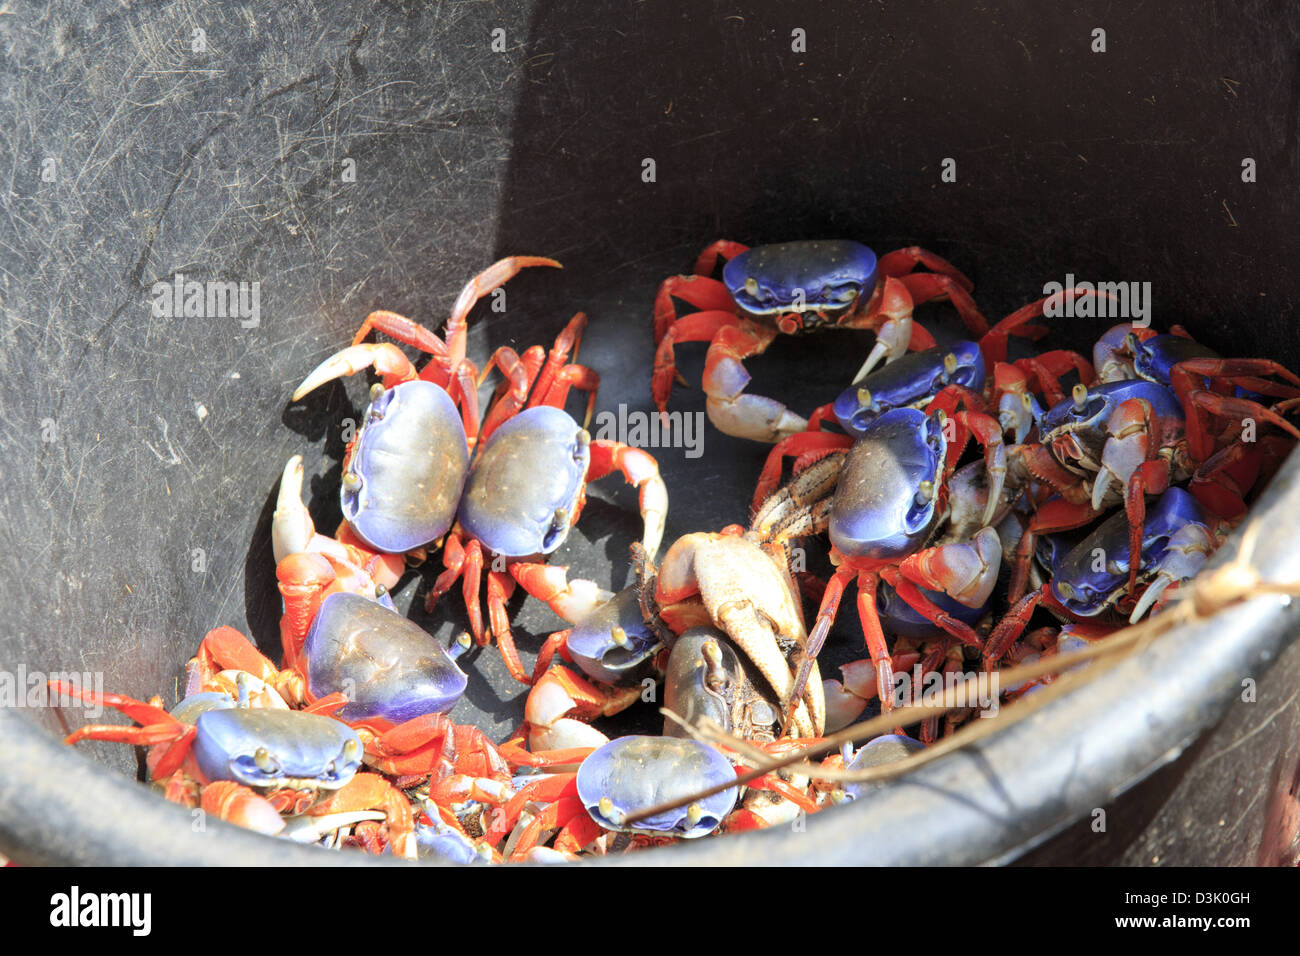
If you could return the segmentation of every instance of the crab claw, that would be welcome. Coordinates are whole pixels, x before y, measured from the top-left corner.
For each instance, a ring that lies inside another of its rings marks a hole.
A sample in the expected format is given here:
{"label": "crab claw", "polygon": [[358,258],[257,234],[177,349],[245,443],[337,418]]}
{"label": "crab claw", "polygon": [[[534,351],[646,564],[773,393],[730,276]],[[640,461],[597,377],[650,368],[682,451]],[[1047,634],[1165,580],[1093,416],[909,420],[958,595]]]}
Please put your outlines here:
{"label": "crab claw", "polygon": [[200,806],[204,812],[236,825],[267,835],[283,834],[286,828],[286,821],[270,802],[247,787],[231,781],[217,781],[208,785],[203,791]]}
{"label": "crab claw", "polygon": [[867,700],[844,687],[839,680],[825,679],[823,683],[826,713],[825,733],[833,733],[850,725],[857,719],[866,707]]}
{"label": "crab claw", "polygon": [[628,687],[598,687],[564,667],[555,666],[542,675],[529,693],[525,705],[525,720],[530,728],[530,744],[535,751],[600,746],[609,739],[585,722],[600,716],[609,716],[620,712],[640,699],[641,689],[639,685]]}
{"label": "crab claw", "polygon": [[377,811],[351,811],[314,817],[305,815],[295,816],[287,819],[279,835],[295,842],[313,844],[318,842],[331,833],[344,827],[348,827],[364,821],[382,821],[386,819],[385,814]]}
{"label": "crab claw", "polygon": [[887,363],[895,360],[906,354],[913,335],[913,321],[910,311],[906,314],[889,319],[879,328],[874,346],[853,380],[852,384],[856,385],[867,376],[882,359]]}
{"label": "crab claw", "polygon": [[1159,599],[1170,586],[1189,579],[1199,572],[1214,549],[1213,537],[1207,526],[1197,523],[1190,523],[1183,526],[1170,537],[1166,552],[1156,566],[1157,570],[1156,577],[1148,586],[1135,606],[1129,619],[1130,624],[1136,623]]}
{"label": "crab claw", "polygon": [[1109,418],[1107,426],[1109,437],[1103,450],[1101,467],[1093,482],[1091,502],[1092,509],[1099,511],[1112,482],[1117,482],[1122,490],[1136,469],[1147,459],[1150,439],[1150,406],[1142,399],[1129,399],[1119,404]]}
{"label": "crab claw", "polygon": [[1010,364],[998,363],[994,373],[995,389],[999,396],[997,419],[1004,433],[1012,432],[1014,444],[1023,444],[1042,413],[1028,387],[1028,381],[1023,371]]}
{"label": "crab claw", "polygon": [[296,455],[288,460],[283,471],[272,521],[272,542],[274,558],[277,564],[291,554],[307,551],[315,532],[314,524],[301,496],[304,474],[302,456]]}
{"label": "crab claw", "polygon": [[995,528],[985,526],[968,541],[945,544],[914,554],[904,561],[903,568],[905,575],[934,590],[941,590],[960,603],[973,608],[982,607],[989,599],[996,584],[1001,563],[1002,547]]}
{"label": "crab claw", "polygon": [[307,394],[324,384],[335,379],[352,375],[372,366],[383,378],[384,387],[389,388],[417,377],[416,370],[408,358],[395,346],[390,343],[370,343],[347,347],[331,356],[316,367],[293,393],[292,400],[297,401]]}

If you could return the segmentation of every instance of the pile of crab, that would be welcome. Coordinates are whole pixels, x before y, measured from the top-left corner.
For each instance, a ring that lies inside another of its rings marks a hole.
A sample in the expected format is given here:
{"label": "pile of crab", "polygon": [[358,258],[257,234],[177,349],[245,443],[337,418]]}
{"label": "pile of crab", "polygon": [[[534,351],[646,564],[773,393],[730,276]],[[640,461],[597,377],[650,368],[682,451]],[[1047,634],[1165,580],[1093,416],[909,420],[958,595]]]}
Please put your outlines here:
{"label": "pile of crab", "polygon": [[[586,392],[589,419],[600,382],[596,372],[572,361],[587,321],[579,312],[549,348],[497,349],[481,372],[466,356],[466,324],[476,301],[526,267],[559,265],[535,256],[501,260],[466,284],[441,335],[392,312],[371,313],[349,346],[326,360],[296,390],[294,402],[327,381],[371,369],[380,377],[342,466],[342,523],[332,537],[319,533],[302,500],[303,461],[291,458],[282,475],[272,534],[283,606],[280,667],[229,626],[208,633],[187,667],[186,696],[173,707],[59,685],[54,688],[122,711],[136,726],[88,725],[70,735],[147,746],[149,775],[170,799],[266,834],[330,847],[461,862],[552,861],[783,823],[857,797],[855,786],[784,771],[753,774],[754,755],[787,755],[855,722],[868,709],[895,710],[928,682],[978,670],[989,674],[1094,641],[1165,607],[1244,515],[1300,435],[1285,417],[1300,397],[1300,378],[1269,359],[1223,359],[1176,328],[1166,335],[1128,323],[1106,330],[1089,356],[1062,350],[1030,353],[1049,299],[1039,300],[990,325],[974,303],[970,282],[946,261],[915,246],[880,257],[858,243],[823,240],[754,248],[720,241],[701,254],[693,274],[665,280],[655,301],[653,398],[665,410],[675,377],[674,346],[708,340],[703,385],[710,419],[722,432],[774,445],[758,480],[748,522],[679,536],[658,561],[668,498],[656,461],[643,450],[593,438],[564,408],[572,390]],[[744,360],[766,350],[781,335],[837,328],[874,330],[876,343],[853,383],[806,418],[747,388]],[[644,536],[631,545],[636,582],[615,594],[547,562],[583,512],[587,483],[616,471],[638,490]],[[494,640],[512,677],[529,686],[522,725],[501,742],[447,716],[466,690],[462,651]],[[443,569],[426,594],[430,610],[459,580],[469,628],[447,648],[394,608],[389,592],[439,548]],[[854,771],[929,745],[980,712],[969,706],[834,753],[821,766]],[[514,646],[508,604],[518,587],[573,625],[546,638],[530,672]],[[816,661],[852,584],[866,656],[823,681]],[[662,735],[609,737],[595,724],[647,700],[664,711]],[[968,336],[941,344],[912,317],[914,306],[939,299],[954,305]],[[802,548],[821,542],[830,574],[806,572]],[[994,707],[1043,686],[995,684]],[[430,357],[420,370],[397,344],[366,342],[373,330]],[[481,416],[477,389],[494,369],[503,379]],[[1097,295],[1069,288],[1060,299]]]}

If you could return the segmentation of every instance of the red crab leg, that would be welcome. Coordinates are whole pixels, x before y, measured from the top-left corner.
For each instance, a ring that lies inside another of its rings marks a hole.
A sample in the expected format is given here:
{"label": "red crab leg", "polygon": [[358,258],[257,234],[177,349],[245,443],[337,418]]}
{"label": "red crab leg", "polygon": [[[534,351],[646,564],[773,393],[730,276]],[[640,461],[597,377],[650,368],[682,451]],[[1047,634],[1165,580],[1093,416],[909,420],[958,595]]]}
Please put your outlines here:
{"label": "red crab leg", "polygon": [[524,268],[539,266],[562,268],[560,263],[550,258],[529,256],[515,256],[501,259],[489,266],[466,283],[456,300],[446,326],[445,338],[448,351],[448,367],[455,367],[465,358],[466,340],[466,319],[474,304],[481,298],[502,285]]}
{"label": "red crab leg", "polygon": [[858,575],[858,590],[857,607],[865,644],[871,659],[876,668],[878,692],[883,710],[892,710],[894,706],[893,695],[894,675],[892,661],[878,616],[876,600],[878,577],[874,572],[864,571]]}
{"label": "red crab leg", "polygon": [[499,650],[510,674],[521,683],[531,684],[531,678],[520,660],[509,624],[506,604],[514,589],[515,583],[511,576],[503,572],[489,570],[488,575],[488,587],[489,623]]}
{"label": "red crab leg", "polygon": [[421,324],[400,314],[384,310],[375,310],[367,316],[353,338],[351,345],[361,345],[372,330],[377,330],[401,342],[419,349],[441,360],[444,368],[448,353],[446,343],[438,335]]}
{"label": "red crab leg", "polygon": [[[1238,440],[1212,456],[1196,470],[1188,484],[1189,491],[1212,513],[1230,521],[1238,520],[1246,511],[1245,497],[1260,479],[1265,449],[1249,446]],[[1291,442],[1283,439],[1289,452]]]}
{"label": "red crab leg", "polygon": [[657,348],[671,328],[680,321],[673,299],[677,298],[689,304],[699,311],[720,311],[730,313],[734,311],[735,305],[726,287],[719,281],[704,275],[677,275],[664,280],[656,293],[653,322],[655,344]]}
{"label": "red crab leg", "polygon": [[740,319],[730,311],[708,310],[689,314],[673,323],[657,343],[652,379],[652,395],[659,410],[666,411],[674,379],[678,377],[675,364],[674,349],[676,343],[683,342],[711,341],[722,328],[739,326]]}
{"label": "red crab leg", "polygon": [[1041,587],[1019,598],[995,627],[985,642],[983,656],[985,670],[992,670],[1023,632],[1035,609],[1041,600],[1048,585]]}
{"label": "red crab leg", "polygon": [[485,442],[498,427],[522,409],[527,401],[530,387],[538,372],[537,365],[542,354],[539,347],[530,348],[523,359],[511,348],[503,346],[495,351],[481,372],[478,385],[482,383],[494,367],[499,368],[506,379],[502,384],[503,394],[495,398],[479,431],[478,437],[480,442]]}
{"label": "red crab leg", "polygon": [[557,337],[537,378],[534,394],[535,399],[539,396],[545,397],[550,394],[556,376],[568,363],[571,351],[575,359],[587,321],[586,313],[580,312],[575,314]]}
{"label": "red crab leg", "polygon": [[930,251],[918,246],[909,246],[881,255],[878,261],[878,270],[881,274],[896,277],[901,277],[909,273],[919,265],[951,279],[965,291],[969,292],[973,290],[973,282],[947,260]]}
{"label": "red crab leg", "polygon": [[980,311],[967,289],[950,276],[930,273],[914,273],[897,277],[907,289],[915,306],[947,297],[956,309],[970,334],[978,338],[987,334],[989,328],[987,320]]}
{"label": "red crab leg", "polygon": [[1032,372],[1037,383],[1036,391],[1042,393],[1049,405],[1054,405],[1064,400],[1065,394],[1059,382],[1060,377],[1072,370],[1078,373],[1080,382],[1087,388],[1097,381],[1092,365],[1084,357],[1073,351],[1055,350],[1017,361],[1014,366],[1020,370]]}
{"label": "red crab leg", "polygon": [[600,377],[598,373],[584,365],[570,364],[560,369],[545,394],[536,395],[530,405],[545,405],[560,408],[564,407],[571,389],[587,392],[586,407],[583,422],[583,428],[588,428],[594,411],[597,391],[600,385]]}
{"label": "red crab leg", "polygon": [[477,643],[482,646],[488,644],[488,635],[484,630],[479,595],[483,564],[483,553],[481,543],[476,539],[470,539],[465,546],[465,556],[462,574],[462,595],[468,615],[471,631]]}
{"label": "red crab leg", "polygon": [[[1050,301],[1059,297],[1060,302],[1072,301],[1082,296],[1097,296],[1096,291],[1071,288],[1052,296],[1047,296],[1023,306],[996,323],[979,342],[985,360],[986,368],[993,368],[998,362],[1007,362],[1007,342],[1010,335],[1017,335],[1037,340],[1047,334],[1047,329],[1040,326],[1031,326],[1027,323],[1044,316],[1044,306]],[[1112,299],[1108,294],[1101,298]]]}
{"label": "red crab leg", "polygon": [[581,800],[576,797],[562,797],[544,808],[528,825],[522,832],[509,858],[513,862],[519,862],[525,859],[528,852],[535,846],[543,831],[565,827],[581,815],[590,819]]}
{"label": "red crab leg", "polygon": [[699,255],[694,265],[694,271],[697,275],[704,276],[712,275],[720,258],[724,263],[747,251],[749,247],[740,243],[725,239],[715,241],[704,249]]}
{"label": "red crab leg", "polygon": [[1073,503],[1063,499],[1052,499],[1039,506],[1017,545],[1016,555],[1009,586],[1008,600],[1015,602],[1024,595],[1038,534],[1069,530],[1083,526],[1101,516],[1101,512],[1092,509],[1087,502]]}
{"label": "red crab leg", "polygon": [[[505,805],[492,813],[492,821],[484,837],[487,844],[495,846],[513,831],[524,808],[531,802],[553,802],[565,797],[576,797],[576,774],[564,773],[545,777],[520,789]],[[584,758],[591,750],[584,750]]]}
{"label": "red crab leg", "polygon": [[453,756],[448,745],[454,726],[446,714],[434,713],[412,718],[366,741],[367,764],[392,776],[428,775]]}
{"label": "red crab leg", "polygon": [[[1300,430],[1272,409],[1251,400],[1223,395],[1199,389],[1188,391],[1184,398],[1185,407],[1204,410],[1215,416],[1240,419],[1255,418],[1262,419],[1285,431],[1294,438],[1300,441]],[[1197,461],[1204,461],[1214,453],[1213,438],[1202,416],[1193,412],[1187,419],[1187,435],[1190,455]]]}
{"label": "red crab leg", "polygon": [[426,610],[431,612],[439,599],[446,594],[463,572],[466,555],[462,537],[458,527],[452,529],[447,536],[443,548],[443,561],[445,570],[438,576],[426,597],[425,606]]}
{"label": "red crab leg", "polygon": [[553,847],[556,851],[569,854],[575,854],[598,839],[604,830],[585,811],[574,816],[559,832],[553,842]]}
{"label": "red crab leg", "polygon": [[639,512],[643,521],[642,545],[651,557],[657,554],[662,538],[668,505],[667,492],[655,458],[645,451],[615,441],[595,440],[590,444],[590,458],[586,476],[587,484],[617,471],[623,475],[627,483],[638,489]]}
{"label": "red crab leg", "polygon": [[73,744],[85,739],[91,739],[151,746],[168,744],[166,751],[156,760],[150,759],[151,778],[159,780],[169,777],[177,771],[189,753],[196,731],[196,727],[178,721],[160,707],[122,695],[100,693],[56,680],[49,682],[50,689],[56,693],[77,697],[93,705],[113,707],[143,726],[127,727],[116,725],[86,725],[66,737],[64,743]]}
{"label": "red crab leg", "polygon": [[535,683],[545,671],[549,669],[557,653],[562,660],[572,663],[571,657],[567,649],[567,640],[572,629],[565,629],[553,633],[546,638],[537,656],[533,672],[533,682]]}
{"label": "red crab leg", "polygon": [[[965,644],[978,648],[983,647],[983,642],[975,631],[968,625],[952,616],[934,604],[919,588],[915,583],[902,575],[898,568],[883,568],[879,573],[896,591],[901,599],[920,614],[950,635]],[[942,587],[938,581],[926,580],[926,586],[935,585],[935,590]],[[929,577],[918,571],[917,576]]]}

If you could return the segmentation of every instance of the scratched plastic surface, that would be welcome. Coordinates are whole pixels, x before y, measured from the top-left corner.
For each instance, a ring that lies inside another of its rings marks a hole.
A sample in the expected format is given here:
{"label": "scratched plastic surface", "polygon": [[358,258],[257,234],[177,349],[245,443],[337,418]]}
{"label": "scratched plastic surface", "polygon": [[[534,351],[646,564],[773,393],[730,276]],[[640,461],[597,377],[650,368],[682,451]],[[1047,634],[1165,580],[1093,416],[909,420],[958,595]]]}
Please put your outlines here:
{"label": "scratched plastic surface", "polygon": [[[1264,15],[1210,16],[1211,4],[1173,20],[1148,7],[1116,17],[1103,3],[1048,14],[1025,2],[952,9],[952,4],[821,5],[793,14],[775,4],[640,4],[603,19],[578,3],[436,4],[399,2],[254,10],[208,2],[164,11],[63,3],[0,19],[0,133],[12,159],[2,187],[0,396],[1,660],[8,668],[103,671],[109,688],[177,700],[182,666],[205,630],[224,623],[250,631],[264,650],[278,652],[269,524],[278,474],[290,454],[306,456],[310,510],[325,530],[336,522],[343,419],[359,417],[367,399],[364,375],[290,405],[291,388],[379,306],[439,325],[464,279],[503,253],[553,254],[567,267],[512,279],[503,315],[482,309],[471,319],[470,354],[481,361],[498,345],[548,344],[576,309],[592,316],[580,358],[603,375],[599,411],[648,411],[653,291],[717,236],[752,242],[821,237],[857,238],[879,252],[921,242],[966,270],[989,317],[1004,315],[1071,271],[1080,278],[1153,281],[1158,326],[1179,320],[1220,352],[1298,358],[1292,302],[1300,301],[1300,274],[1283,241],[1298,218],[1293,82],[1287,34]],[[658,449],[671,500],[667,536],[743,520],[765,449],[706,430],[702,457]],[[869,334],[782,341],[750,364],[755,389],[805,411],[838,395],[870,346]],[[593,487],[584,519],[553,560],[614,589],[630,580],[626,545],[639,534],[634,495],[613,477]],[[177,278],[259,281],[259,323],[155,315],[153,284]],[[500,735],[516,723],[524,696],[491,649],[468,658],[469,691],[452,716]],[[465,620],[455,601],[423,615],[424,578],[407,584],[397,602],[446,642]],[[560,622],[535,600],[511,605],[525,659]],[[702,346],[678,351],[690,389],[675,389],[671,409],[700,412]],[[1084,348],[1106,323],[1058,320],[1051,344]],[[863,654],[848,614],[826,649],[830,665]],[[130,774],[137,769],[127,749],[98,745],[85,750]],[[1089,53],[1089,30],[1106,13],[1111,52]],[[642,707],[623,730],[654,730],[660,718]],[[1258,183],[1240,182],[1243,155],[1260,162]],[[943,158],[957,158],[957,182],[939,181]],[[791,51],[793,28],[806,30],[807,53]],[[207,52],[193,51],[195,27],[205,30]],[[492,50],[492,29],[504,29],[504,53]],[[55,730],[55,715],[33,710],[28,715]]]}

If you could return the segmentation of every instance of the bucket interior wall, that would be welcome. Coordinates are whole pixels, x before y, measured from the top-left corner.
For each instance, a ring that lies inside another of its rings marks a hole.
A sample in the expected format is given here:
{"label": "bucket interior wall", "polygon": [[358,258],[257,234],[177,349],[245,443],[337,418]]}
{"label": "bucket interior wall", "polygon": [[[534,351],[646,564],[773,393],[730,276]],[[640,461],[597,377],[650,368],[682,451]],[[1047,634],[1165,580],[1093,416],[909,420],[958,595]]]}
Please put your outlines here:
{"label": "bucket interior wall", "polygon": [[[1120,10],[1105,4],[820,4],[814,5],[502,3],[246,10],[207,2],[185,12],[59,3],[1,20],[0,130],[15,162],[0,197],[6,216],[0,451],[4,609],[0,664],[14,672],[101,672],[106,690],[177,700],[186,661],[207,629],[232,624],[277,657],[279,608],[268,532],[279,473],[290,454],[305,456],[309,507],[322,531],[335,527],[344,425],[365,407],[364,375],[291,404],[292,388],[378,307],[440,327],[465,279],[502,254],[553,255],[565,270],[530,270],[507,285],[504,313],[481,307],[471,322],[470,355],[481,362],[499,345],[548,344],[577,309],[591,316],[579,359],[602,375],[598,411],[650,411],[651,305],[657,284],[718,237],[752,244],[801,238],[855,238],[882,252],[917,243],[944,256],[974,279],[976,300],[991,319],[1041,296],[1045,282],[1150,282],[1153,325],[1179,324],[1224,355],[1267,356],[1299,369],[1296,142],[1300,95],[1297,25],[1259,3]],[[656,450],[671,500],[667,537],[743,521],[767,448],[724,437],[707,424],[698,458],[679,447]],[[863,360],[870,334],[829,334],[779,342],[749,364],[754,388],[805,412],[835,396]],[[632,580],[627,546],[640,535],[635,494],[611,479],[594,488],[584,519],[554,561],[616,590]],[[470,690],[453,715],[500,737],[519,722],[524,693],[490,648],[470,659]],[[257,319],[161,316],[162,287],[184,279],[257,282]],[[421,612],[426,582],[407,585],[398,603],[445,641],[466,625],[458,600]],[[535,601],[514,602],[517,640],[528,658],[560,620]],[[1112,319],[1059,318],[1047,343],[1086,350]],[[674,390],[672,409],[701,411],[702,346],[678,351],[690,388]],[[848,612],[827,649],[831,665],[864,655]],[[138,773],[130,748],[89,744],[79,749],[122,774]],[[27,707],[21,716],[56,734],[64,717]],[[625,725],[653,731],[659,718],[647,707]],[[44,772],[24,765],[10,784]]]}

